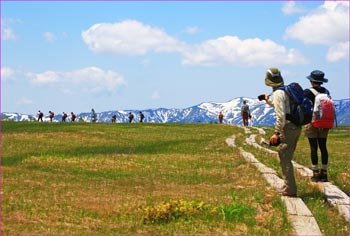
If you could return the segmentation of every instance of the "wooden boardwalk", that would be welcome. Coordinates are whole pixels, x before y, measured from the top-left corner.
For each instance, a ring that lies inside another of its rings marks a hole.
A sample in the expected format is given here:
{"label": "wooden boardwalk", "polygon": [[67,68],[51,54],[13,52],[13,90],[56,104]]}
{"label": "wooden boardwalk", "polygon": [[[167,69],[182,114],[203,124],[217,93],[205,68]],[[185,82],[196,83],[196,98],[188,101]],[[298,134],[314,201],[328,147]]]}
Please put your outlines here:
{"label": "wooden boardwalk", "polygon": [[[322,235],[319,227],[311,212],[301,198],[295,198],[280,196],[287,208],[288,216],[297,235]],[[339,213],[349,222],[350,204],[350,198],[336,186],[329,182],[321,183],[314,183],[310,181],[310,183],[316,186],[325,196],[330,205],[338,209]],[[266,166],[257,160],[254,155],[246,151],[241,147],[237,147],[235,143],[235,136],[226,139],[226,143],[231,147],[240,149],[240,153],[245,160],[255,166],[264,177],[269,184],[276,189],[280,189],[284,183],[283,179],[280,178],[275,170]],[[271,155],[277,157],[277,152],[262,146],[255,141],[257,135],[252,134],[250,128],[258,130],[259,134],[264,135],[266,132],[262,129],[250,127],[251,128],[243,127],[246,135],[251,134],[246,138],[245,142],[257,149],[262,150]],[[293,161],[293,166],[300,175],[308,177],[312,176],[312,170]],[[260,143],[264,144],[268,143],[262,139]]]}

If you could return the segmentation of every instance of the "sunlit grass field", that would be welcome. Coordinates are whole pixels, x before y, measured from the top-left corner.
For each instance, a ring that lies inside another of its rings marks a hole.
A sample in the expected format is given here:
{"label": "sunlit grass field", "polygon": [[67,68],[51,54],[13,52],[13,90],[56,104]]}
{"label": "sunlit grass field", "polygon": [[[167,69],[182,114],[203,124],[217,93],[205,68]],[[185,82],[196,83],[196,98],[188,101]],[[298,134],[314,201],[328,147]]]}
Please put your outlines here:
{"label": "sunlit grass field", "polygon": [[[237,143],[243,143],[244,132],[241,128],[227,125],[211,124],[146,124],[63,123],[2,122],[2,215],[1,224],[2,234],[8,235],[19,234],[87,234],[91,235],[122,234],[256,234],[272,235],[292,234],[293,230],[287,218],[286,210],[276,190],[270,187],[255,168],[244,161],[237,148],[228,147],[224,140],[235,134],[238,138]],[[322,201],[322,196],[306,197],[311,205],[322,206],[324,213],[320,215],[330,217],[329,221],[340,225],[339,229],[321,225],[322,231],[332,234],[345,234],[349,228],[333,209]],[[347,158],[348,149],[344,148],[343,158],[339,163],[345,171],[340,170],[338,178],[333,178],[334,172],[330,172],[330,179],[347,189],[348,185]],[[306,148],[298,150],[296,159],[306,159],[304,164],[308,164]],[[335,136],[339,143],[348,143],[348,136]],[[306,189],[301,188],[301,198]],[[335,148],[340,154],[342,150]]]}

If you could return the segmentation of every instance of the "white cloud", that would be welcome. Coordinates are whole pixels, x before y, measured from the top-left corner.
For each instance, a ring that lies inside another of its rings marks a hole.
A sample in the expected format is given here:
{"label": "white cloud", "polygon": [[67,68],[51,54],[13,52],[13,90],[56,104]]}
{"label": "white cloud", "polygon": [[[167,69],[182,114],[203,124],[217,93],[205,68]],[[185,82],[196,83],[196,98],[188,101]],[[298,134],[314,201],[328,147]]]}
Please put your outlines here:
{"label": "white cloud", "polygon": [[156,100],[160,98],[160,95],[158,91],[156,91],[158,90],[154,91],[151,97],[153,100]]}
{"label": "white cloud", "polygon": [[312,44],[331,45],[337,43],[344,42],[348,42],[348,35],[349,23],[348,19],[349,15],[349,2],[344,2],[326,1],[325,3],[314,11],[311,12],[305,16],[301,17],[299,21],[293,25],[287,28],[286,33],[287,37],[300,40],[307,44]]}
{"label": "white cloud", "polygon": [[16,39],[16,36],[12,29],[8,27],[4,27],[3,29],[2,27],[2,39],[5,40],[12,40]]}
{"label": "white cloud", "polygon": [[143,59],[140,63],[142,66],[146,68],[151,66],[152,64],[152,62],[148,59]]}
{"label": "white cloud", "polygon": [[83,40],[88,45],[89,49],[97,53],[111,53],[131,55],[143,55],[149,52],[175,52],[181,50],[181,42],[172,37],[167,35],[163,30],[150,26],[134,20],[126,20],[121,22],[112,24],[110,23],[101,23],[93,25],[87,30],[82,33]]}
{"label": "white cloud", "polygon": [[62,37],[67,38],[69,37],[69,34],[66,32],[62,32]]}
{"label": "white cloud", "polygon": [[18,105],[28,105],[33,104],[33,101],[25,97],[23,97],[19,99],[16,101],[17,106]]}
{"label": "white cloud", "polygon": [[72,90],[68,88],[64,88],[62,91],[61,89],[62,93],[67,94],[73,94],[73,91]]}
{"label": "white cloud", "polygon": [[188,27],[183,31],[186,33],[192,35],[196,34],[200,32],[200,29],[197,27]]}
{"label": "white cloud", "polygon": [[335,44],[336,45],[330,47],[327,54],[327,57],[326,57],[328,61],[333,62],[343,59],[349,58],[349,43],[347,42],[343,42],[345,43],[341,43]]}
{"label": "white cloud", "polygon": [[51,71],[48,71],[34,75],[34,79],[32,81],[34,84],[41,85],[53,84],[59,82],[61,78],[60,74],[59,72]]}
{"label": "white cloud", "polygon": [[106,91],[112,92],[120,86],[125,84],[124,78],[116,72],[109,70],[105,71],[97,67],[89,67],[69,72],[47,71],[39,74],[29,73],[28,76],[32,77],[32,82],[37,85],[43,86],[50,85],[60,86],[64,88],[61,90],[65,92],[63,93],[71,92],[70,87],[72,85],[77,85],[81,91],[86,92],[90,92],[97,93],[101,92]]}
{"label": "white cloud", "polygon": [[299,40],[307,44],[315,44],[329,46],[328,52],[326,58],[329,62],[334,62],[339,60],[348,58],[349,54],[349,37],[348,33],[349,25],[349,2],[345,1],[326,1],[324,4],[304,17],[301,17],[299,21],[293,25],[287,28],[286,33],[287,37]]}
{"label": "white cloud", "polygon": [[5,67],[1,68],[1,80],[4,81],[14,80],[15,72],[15,70],[9,67]]}
{"label": "white cloud", "polygon": [[289,15],[301,13],[306,12],[304,11],[306,10],[301,7],[296,5],[295,1],[289,1],[285,3],[284,4],[282,8],[282,12],[286,15]]}
{"label": "white cloud", "polygon": [[186,65],[206,65],[229,64],[234,64],[244,66],[262,65],[273,64],[277,65],[284,64],[298,64],[305,63],[306,59],[295,49],[288,49],[270,40],[262,40],[257,38],[242,40],[237,37],[229,36],[218,38],[213,40],[209,40],[201,44],[196,46],[191,50],[184,53],[184,58],[182,63]]}
{"label": "white cloud", "polygon": [[3,18],[5,19],[1,19],[1,40],[13,40],[17,39],[17,36],[14,31],[12,27],[16,24],[21,23],[21,21],[17,19],[7,18]]}
{"label": "white cloud", "polygon": [[48,43],[53,43],[55,40],[55,35],[51,32],[45,32],[44,31],[43,36]]}
{"label": "white cloud", "polygon": [[125,84],[124,78],[116,72],[109,70],[105,71],[97,67],[90,67],[66,73],[65,74],[66,79],[70,79],[73,83],[78,84],[83,86],[85,91],[96,92],[100,92],[105,90],[110,91],[114,91],[118,87]]}
{"label": "white cloud", "polygon": [[132,20],[126,20],[121,22],[113,24],[105,23],[95,24],[82,33],[83,40],[92,51],[98,53],[108,53],[140,56],[152,52],[166,52],[177,53],[182,55],[182,65],[203,66],[209,65],[232,64],[247,66],[257,65],[264,65],[272,63],[276,64],[303,64],[306,60],[296,49],[288,49],[270,40],[252,39],[242,40],[234,36],[226,36],[219,38],[206,41],[198,45],[190,45],[176,39],[166,34],[163,30]]}

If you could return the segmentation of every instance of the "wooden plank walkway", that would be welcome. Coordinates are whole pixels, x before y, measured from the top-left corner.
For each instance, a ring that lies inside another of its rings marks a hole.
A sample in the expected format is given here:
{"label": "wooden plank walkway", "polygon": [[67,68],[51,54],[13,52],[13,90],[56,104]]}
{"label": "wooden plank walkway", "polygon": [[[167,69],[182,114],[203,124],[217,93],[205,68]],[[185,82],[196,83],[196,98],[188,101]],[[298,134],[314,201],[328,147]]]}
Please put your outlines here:
{"label": "wooden plank walkway", "polygon": [[[288,216],[297,235],[322,235],[318,225],[312,214],[303,201],[299,198],[281,197],[287,208]],[[284,182],[281,178],[279,178],[276,171],[266,166],[261,163],[255,158],[253,154],[244,151],[243,148],[239,148],[241,154],[245,159],[248,162],[257,167],[269,184],[274,188],[279,189],[283,186]],[[236,148],[235,141],[235,136],[226,139],[226,143],[231,147]]]}
{"label": "wooden plank walkway", "polygon": [[[350,222],[350,197],[342,191],[336,186],[329,182],[319,182],[315,183],[310,180],[310,183],[315,186],[324,194],[327,201],[330,205],[336,208],[339,212],[346,220],[346,221]],[[270,154],[277,155],[277,152],[261,146],[255,142],[256,136],[252,134],[249,138],[246,139],[246,143],[260,150],[264,150],[266,152]],[[302,165],[301,165],[294,161],[292,161],[293,165],[301,176],[305,176],[310,177],[313,175],[312,170]],[[258,133],[262,134],[261,131]],[[260,128],[255,128],[258,129]]]}

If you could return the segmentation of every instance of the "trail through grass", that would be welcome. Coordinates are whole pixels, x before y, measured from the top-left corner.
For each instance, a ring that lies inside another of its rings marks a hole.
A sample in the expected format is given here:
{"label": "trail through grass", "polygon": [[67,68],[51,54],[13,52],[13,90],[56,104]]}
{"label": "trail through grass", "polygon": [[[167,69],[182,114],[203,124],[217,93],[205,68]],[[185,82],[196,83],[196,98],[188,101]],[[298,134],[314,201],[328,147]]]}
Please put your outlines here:
{"label": "trail through grass", "polygon": [[[298,189],[298,195],[306,204],[311,211],[317,221],[322,233],[326,235],[346,235],[350,229],[350,224],[340,215],[336,208],[332,207],[326,202],[325,197],[319,190],[317,187],[310,184],[310,177],[301,176],[296,170],[295,172]],[[343,158],[349,155],[348,150],[350,146],[349,139],[349,132],[348,127],[339,127],[332,129],[329,133],[327,145],[329,153],[329,179],[333,184],[337,186],[346,193],[349,193],[350,182],[348,162],[349,158]],[[293,160],[300,164],[311,168],[310,150],[308,141],[304,134],[302,133],[299,139],[297,148],[293,157]],[[278,171],[279,175],[282,177],[281,169],[279,166],[278,158],[274,158],[263,151],[254,149],[253,147],[245,147],[245,149],[253,153],[257,159],[266,165]],[[274,131],[272,127],[263,127],[267,134],[265,138],[266,139],[271,136]],[[258,136],[255,141],[261,140],[256,130],[254,131]],[[321,162],[320,157],[318,162]]]}
{"label": "trail through grass", "polygon": [[[285,208],[277,192],[268,185],[254,167],[246,163],[240,155],[238,150],[227,146],[225,139],[233,135],[238,137],[238,143],[243,146],[243,129],[231,126],[215,124],[148,124],[48,123],[2,122],[2,173],[3,177],[2,222],[3,234],[11,235],[16,234],[140,234],[225,234],[260,234],[269,235],[292,234],[292,230],[287,218]],[[166,217],[166,221],[156,220]]]}

